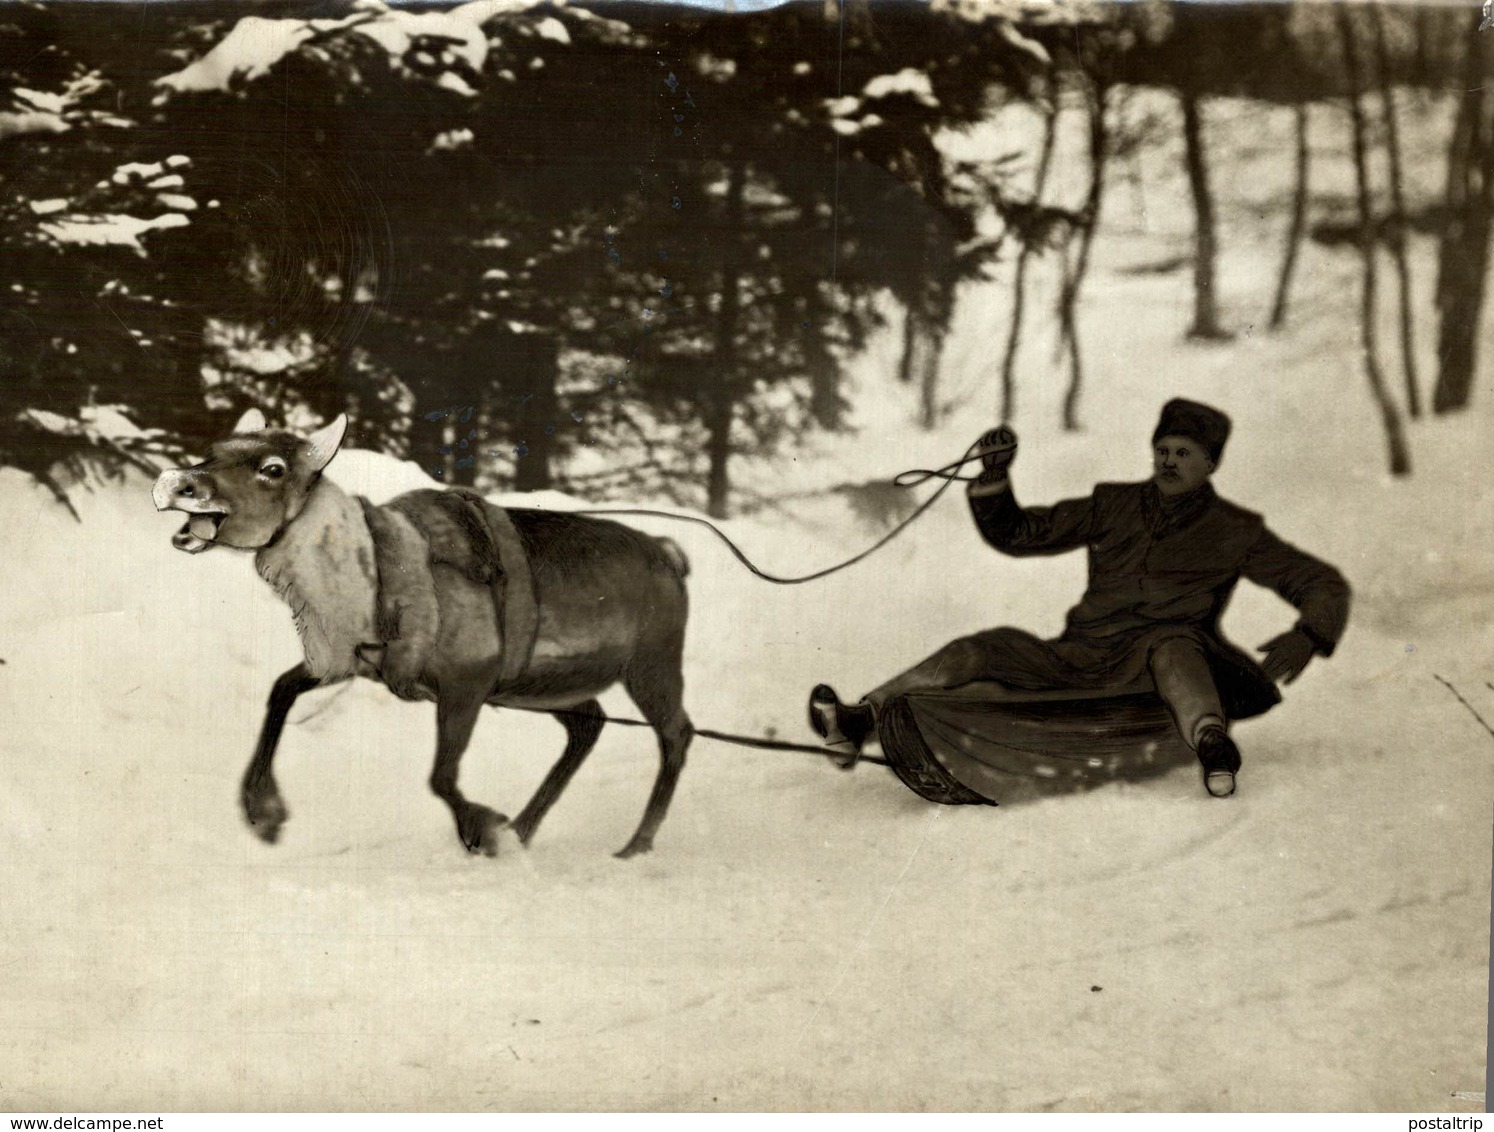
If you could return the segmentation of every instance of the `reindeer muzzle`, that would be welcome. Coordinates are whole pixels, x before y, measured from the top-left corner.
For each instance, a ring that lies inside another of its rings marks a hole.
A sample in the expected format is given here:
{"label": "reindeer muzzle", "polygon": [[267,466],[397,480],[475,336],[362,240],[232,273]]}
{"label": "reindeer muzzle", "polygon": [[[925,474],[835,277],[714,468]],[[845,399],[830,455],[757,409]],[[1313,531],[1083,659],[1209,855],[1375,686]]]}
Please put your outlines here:
{"label": "reindeer muzzle", "polygon": [[158,511],[174,510],[184,512],[190,516],[187,522],[172,538],[172,545],[179,550],[196,554],[215,546],[219,528],[228,515],[221,502],[216,499],[211,479],[202,473],[184,470],[172,470],[162,473],[153,488],[152,499]]}

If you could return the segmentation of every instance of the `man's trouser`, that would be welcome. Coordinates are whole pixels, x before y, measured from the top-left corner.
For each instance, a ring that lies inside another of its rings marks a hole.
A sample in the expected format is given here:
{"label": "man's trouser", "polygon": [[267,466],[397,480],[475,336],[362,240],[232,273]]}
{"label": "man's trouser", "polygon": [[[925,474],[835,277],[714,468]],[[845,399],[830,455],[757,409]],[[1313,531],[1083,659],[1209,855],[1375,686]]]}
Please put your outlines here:
{"label": "man's trouser", "polygon": [[[1151,649],[1146,663],[1157,692],[1168,708],[1184,741],[1196,748],[1199,736],[1207,726],[1225,726],[1225,716],[1203,646],[1193,637],[1179,636],[1164,639]],[[1001,659],[976,638],[963,638],[950,643],[924,661],[868,693],[864,699],[878,714],[888,698],[923,691],[944,691],[982,680],[1003,683]]]}

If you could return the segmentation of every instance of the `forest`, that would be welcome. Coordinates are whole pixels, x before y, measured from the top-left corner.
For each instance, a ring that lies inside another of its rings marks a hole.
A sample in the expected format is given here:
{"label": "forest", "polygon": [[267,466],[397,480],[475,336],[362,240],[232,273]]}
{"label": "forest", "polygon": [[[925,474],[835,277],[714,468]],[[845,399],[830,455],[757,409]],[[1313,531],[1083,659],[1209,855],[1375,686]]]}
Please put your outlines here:
{"label": "forest", "polygon": [[[0,459],[64,492],[78,471],[198,452],[250,406],[299,428],[349,411],[358,444],[412,460],[441,482],[525,491],[552,487],[593,498],[658,497],[725,517],[763,501],[739,486],[741,467],[849,427],[847,363],[880,331],[899,335],[900,353],[885,377],[919,391],[909,428],[935,428],[951,406],[940,380],[953,319],[979,286],[1001,279],[1004,307],[975,402],[1020,426],[1025,395],[1037,384],[1063,382],[1063,427],[1085,427],[1086,288],[1108,196],[1138,154],[1179,154],[1191,206],[1191,246],[1165,270],[1192,308],[1185,336],[1203,351],[1243,330],[1220,303],[1219,179],[1251,180],[1253,168],[1216,155],[1239,138],[1242,118],[1220,124],[1220,105],[1293,115],[1293,190],[1281,218],[1271,304],[1248,319],[1279,335],[1310,315],[1292,304],[1304,243],[1357,258],[1361,387],[1376,407],[1390,471],[1413,472],[1412,421],[1465,409],[1476,388],[1494,185],[1494,103],[1489,42],[1473,9],[1422,5],[1286,3],[1010,6],[999,3],[795,2],[744,13],[643,2],[564,4],[479,0],[451,8],[348,0],[242,6],[197,0],[143,5],[10,3],[0,13],[0,230],[8,286],[0,290]],[[1435,190],[1406,142],[1430,121],[1442,132]],[[1014,124],[972,157],[950,140],[995,122]],[[1353,183],[1319,176],[1325,149],[1347,149]],[[1416,241],[1435,243],[1435,280],[1407,252]],[[1043,358],[1019,365],[1024,337],[1053,339]],[[1059,282],[1035,289],[1040,268]]]}

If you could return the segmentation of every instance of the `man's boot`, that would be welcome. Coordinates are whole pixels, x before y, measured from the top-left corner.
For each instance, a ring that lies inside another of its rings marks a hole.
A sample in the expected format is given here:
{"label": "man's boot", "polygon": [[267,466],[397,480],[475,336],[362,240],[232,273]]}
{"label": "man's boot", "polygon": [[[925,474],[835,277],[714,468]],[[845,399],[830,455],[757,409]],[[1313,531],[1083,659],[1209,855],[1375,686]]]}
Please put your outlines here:
{"label": "man's boot", "polygon": [[1213,797],[1226,797],[1235,793],[1235,777],[1241,766],[1242,761],[1238,749],[1222,727],[1210,726],[1203,730],[1198,739],[1197,754],[1203,769],[1206,791]]}
{"label": "man's boot", "polygon": [[834,754],[834,760],[841,769],[851,769],[858,759],[862,745],[873,730],[875,721],[872,709],[863,703],[849,706],[842,704],[834,690],[822,683],[813,689],[809,703],[809,719],[812,728]]}

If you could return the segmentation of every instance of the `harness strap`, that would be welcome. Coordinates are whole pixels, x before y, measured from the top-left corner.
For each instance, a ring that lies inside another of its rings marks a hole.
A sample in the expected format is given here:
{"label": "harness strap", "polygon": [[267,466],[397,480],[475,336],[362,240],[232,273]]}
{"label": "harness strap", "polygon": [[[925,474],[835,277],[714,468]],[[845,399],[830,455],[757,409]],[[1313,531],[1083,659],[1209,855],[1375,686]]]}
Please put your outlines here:
{"label": "harness strap", "polygon": [[446,497],[456,497],[462,500],[489,540],[495,565],[492,584],[501,642],[500,687],[512,684],[524,674],[531,660],[539,628],[539,606],[528,553],[508,511],[493,504],[469,488],[449,488]]}
{"label": "harness strap", "polygon": [[510,685],[527,672],[539,630],[539,608],[528,552],[508,512],[466,489],[413,492],[380,507],[359,496],[373,544],[378,580],[376,627],[382,647],[363,648],[358,655],[376,668],[390,690],[405,700],[427,698],[420,687],[429,656],[439,637],[440,617],[432,566],[435,562],[455,569],[473,583],[490,589],[499,640],[498,687]]}
{"label": "harness strap", "polygon": [[430,547],[424,535],[406,515],[394,509],[373,505],[367,498],[359,497],[373,543],[377,580],[376,628],[383,650],[381,658],[360,653],[363,659],[376,667],[387,687],[403,700],[421,699],[419,688],[427,657],[439,634],[439,608],[430,571]]}

